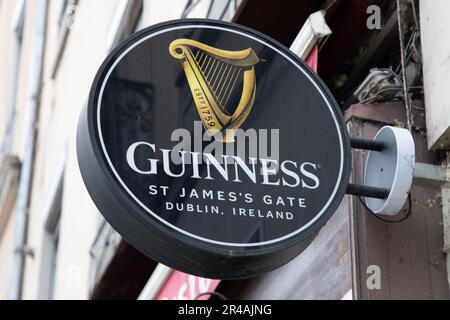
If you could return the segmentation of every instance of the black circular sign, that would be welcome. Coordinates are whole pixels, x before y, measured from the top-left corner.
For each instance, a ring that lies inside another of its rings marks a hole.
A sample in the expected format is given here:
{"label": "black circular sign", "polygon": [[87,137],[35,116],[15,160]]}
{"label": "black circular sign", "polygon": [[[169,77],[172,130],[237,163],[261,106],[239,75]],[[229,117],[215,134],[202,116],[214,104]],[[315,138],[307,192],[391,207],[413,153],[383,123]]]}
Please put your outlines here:
{"label": "black circular sign", "polygon": [[349,174],[349,147],[348,136],[337,104],[321,80],[298,58],[282,45],[260,33],[234,24],[204,20],[179,20],[156,25],[134,35],[108,56],[97,74],[90,93],[89,102],[80,117],[77,146],[80,169],[89,193],[105,218],[128,242],[153,259],[184,272],[211,278],[229,279],[251,277],[276,268],[292,259],[305,248],[337,208],[346,190]]}

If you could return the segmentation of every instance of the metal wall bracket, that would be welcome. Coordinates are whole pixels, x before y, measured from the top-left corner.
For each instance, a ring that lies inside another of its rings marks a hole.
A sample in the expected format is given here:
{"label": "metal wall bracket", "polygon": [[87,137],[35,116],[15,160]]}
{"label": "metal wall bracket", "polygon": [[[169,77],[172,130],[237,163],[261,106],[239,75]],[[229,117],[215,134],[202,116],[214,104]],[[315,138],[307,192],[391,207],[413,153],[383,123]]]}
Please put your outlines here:
{"label": "metal wall bracket", "polygon": [[366,150],[377,151],[382,152],[385,147],[384,143],[379,141],[365,139],[357,138],[351,138],[351,147],[355,149],[361,149]]}
{"label": "metal wall bracket", "polygon": [[348,184],[347,194],[365,197],[367,206],[371,210],[376,214],[383,215],[396,215],[401,209],[406,201],[412,185],[414,168],[415,168],[415,148],[413,139],[411,134],[408,130],[395,127],[386,126],[381,129],[373,140],[354,138],[351,139],[351,148],[369,150],[365,168],[364,181],[363,185]]}
{"label": "metal wall bracket", "polygon": [[385,188],[380,188],[362,185],[352,184],[348,184],[347,191],[346,189],[346,194],[351,195],[360,196],[379,199],[386,199],[389,195],[390,190]]}

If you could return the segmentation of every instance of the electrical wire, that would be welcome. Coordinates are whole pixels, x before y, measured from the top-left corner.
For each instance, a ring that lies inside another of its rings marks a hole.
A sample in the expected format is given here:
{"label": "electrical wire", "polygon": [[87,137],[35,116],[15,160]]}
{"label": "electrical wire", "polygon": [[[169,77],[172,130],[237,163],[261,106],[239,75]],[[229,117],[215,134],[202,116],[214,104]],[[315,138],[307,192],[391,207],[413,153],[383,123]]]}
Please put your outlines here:
{"label": "electrical wire", "polygon": [[419,107],[413,104],[412,103],[412,108],[418,111],[422,111],[422,112],[426,111],[426,109],[422,107]]}
{"label": "electrical wire", "polygon": [[409,204],[408,212],[404,217],[398,220],[391,220],[383,218],[379,215],[373,212],[368,206],[363,199],[359,196],[357,196],[357,197],[365,209],[373,216],[377,219],[385,223],[393,224],[397,224],[405,221],[412,216],[412,203],[411,192],[408,196],[408,206]]}
{"label": "electrical wire", "polygon": [[407,126],[410,132],[412,132],[412,115],[410,95],[408,90],[408,86],[406,74],[406,62],[405,55],[404,38],[402,22],[402,18],[400,0],[396,0],[397,8],[397,14],[398,22],[399,36],[400,48],[401,62],[402,70],[403,88],[405,100],[405,106],[407,118]]}
{"label": "electrical wire", "polygon": [[330,2],[325,9],[322,9],[327,13],[330,8],[331,10],[331,6],[332,7],[336,4],[337,0],[334,0]]}
{"label": "electrical wire", "polygon": [[[382,93],[395,92],[402,90],[402,86],[390,86],[382,89],[376,92],[375,95],[370,98],[365,99],[359,102],[362,104],[365,104],[373,102],[380,101],[380,99],[383,99],[391,101],[395,101],[402,100],[403,97],[394,97],[388,96],[390,97],[384,97]],[[423,87],[419,86],[415,87],[409,87],[410,92],[411,91],[416,90],[423,90]],[[417,109],[422,111],[425,109],[421,109],[413,105],[411,106],[415,109]],[[372,92],[368,92],[370,93],[365,96],[368,96]]]}
{"label": "electrical wire", "polygon": [[[405,47],[403,30],[402,21],[402,16],[400,0],[396,0],[397,10],[398,26],[399,34],[400,50],[401,58],[402,74],[404,94],[405,102],[405,106],[407,118],[408,129],[412,136],[412,104],[411,97],[409,92],[408,87],[406,72]],[[402,219],[398,220],[398,222],[402,222],[409,218],[412,214],[412,197],[410,192],[408,196],[409,206],[409,210],[407,215]],[[413,12],[416,17],[415,5],[413,0]],[[416,18],[416,27],[418,27],[418,22]]]}
{"label": "electrical wire", "polygon": [[415,0],[411,0],[410,2],[411,2],[414,18],[415,25],[416,29],[416,31],[420,31],[420,23],[418,17],[418,15],[416,7]]}
{"label": "electrical wire", "polygon": [[215,297],[219,299],[220,300],[224,300],[224,301],[228,300],[223,294],[213,291],[211,292],[205,292],[198,295],[194,300],[199,300],[201,297],[206,296]]}

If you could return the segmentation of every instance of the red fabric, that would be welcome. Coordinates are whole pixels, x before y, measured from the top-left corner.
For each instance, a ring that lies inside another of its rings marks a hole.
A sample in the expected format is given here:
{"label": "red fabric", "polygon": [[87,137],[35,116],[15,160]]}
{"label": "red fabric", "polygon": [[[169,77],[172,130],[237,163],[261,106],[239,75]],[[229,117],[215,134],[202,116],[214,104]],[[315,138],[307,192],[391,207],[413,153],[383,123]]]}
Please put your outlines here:
{"label": "red fabric", "polygon": [[318,68],[318,54],[319,52],[317,44],[313,49],[310,54],[306,60],[306,62],[317,74]]}
{"label": "red fabric", "polygon": [[[175,270],[173,270],[166,281],[163,287],[160,291],[155,300],[192,300],[196,298],[199,294],[213,291],[216,289],[220,282],[219,280],[214,280],[202,278],[191,275],[186,274]],[[207,300],[211,297],[207,296],[199,297],[199,300]]]}

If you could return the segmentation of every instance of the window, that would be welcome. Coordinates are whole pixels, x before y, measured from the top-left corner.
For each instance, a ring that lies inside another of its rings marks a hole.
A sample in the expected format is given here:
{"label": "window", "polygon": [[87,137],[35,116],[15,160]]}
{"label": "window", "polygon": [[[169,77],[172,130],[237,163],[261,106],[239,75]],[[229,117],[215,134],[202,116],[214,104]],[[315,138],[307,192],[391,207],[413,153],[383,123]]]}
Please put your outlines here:
{"label": "window", "polygon": [[12,28],[15,36],[15,42],[13,46],[13,57],[11,73],[11,84],[9,96],[9,104],[7,113],[4,124],[1,126],[5,128],[4,139],[0,154],[0,160],[11,152],[14,136],[14,128],[15,122],[14,120],[16,112],[16,105],[17,91],[20,69],[20,61],[22,49],[22,43],[24,22],[26,5],[24,0],[20,0],[17,4],[14,15]]}
{"label": "window", "polygon": [[215,19],[220,20],[231,21],[241,1],[239,0],[189,0],[186,5],[185,9],[182,15],[182,18],[203,18]]}
{"label": "window", "polygon": [[235,12],[237,8],[237,0],[213,0],[210,5],[207,17],[211,19],[215,19],[222,20],[231,21]]}
{"label": "window", "polygon": [[66,162],[64,159],[61,163],[60,169],[56,171],[55,178],[47,193],[48,195],[43,208],[44,228],[43,236],[42,240],[39,281],[39,286],[38,299],[49,300],[54,298],[55,288],[55,283],[57,271],[57,263],[60,234],[60,224],[62,208],[63,184],[64,170]]}
{"label": "window", "polygon": [[53,80],[56,76],[58,70],[68,38],[71,29],[71,25],[74,21],[77,7],[79,0],[63,0],[61,3],[60,14],[58,19],[59,33],[57,37],[58,44],[57,45],[57,50],[54,59],[51,76]]}
{"label": "window", "polygon": [[0,242],[1,242],[4,231],[7,225],[13,210],[14,205],[16,200],[19,181],[20,169],[20,161],[18,157],[14,156],[6,156],[0,163]]}
{"label": "window", "polygon": [[57,215],[58,217],[56,225],[46,229],[48,240],[48,263],[49,261],[48,268],[49,266],[48,273],[48,286],[47,299],[51,300],[54,297],[55,283],[57,264],[57,258],[59,242],[60,230],[60,209]]}
{"label": "window", "polygon": [[68,8],[69,6],[70,0],[62,0],[61,2],[60,17],[59,15],[58,25],[60,29],[63,25],[65,19],[67,15]]}
{"label": "window", "polygon": [[133,33],[135,29],[142,14],[143,6],[143,0],[120,0],[117,5],[114,16],[112,18],[109,34],[107,36],[107,51],[109,52],[114,49],[117,45],[131,34]]}
{"label": "window", "polygon": [[20,171],[20,160],[15,156],[11,155],[12,147],[14,138],[16,107],[17,88],[19,79],[20,63],[22,48],[23,31],[26,5],[25,0],[17,1],[17,3],[13,19],[12,29],[14,34],[15,42],[13,46],[11,77],[9,93],[9,98],[7,114],[0,127],[5,129],[0,151],[0,240],[4,229],[8,223],[10,217],[16,200]]}

